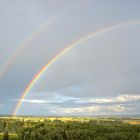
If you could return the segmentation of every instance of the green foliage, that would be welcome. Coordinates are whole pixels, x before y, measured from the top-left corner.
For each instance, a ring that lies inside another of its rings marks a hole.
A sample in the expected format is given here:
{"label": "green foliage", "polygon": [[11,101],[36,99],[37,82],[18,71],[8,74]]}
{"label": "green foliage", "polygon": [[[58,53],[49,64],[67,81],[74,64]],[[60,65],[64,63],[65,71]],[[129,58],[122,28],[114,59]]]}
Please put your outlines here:
{"label": "green foliage", "polygon": [[5,130],[3,136],[3,140],[9,140],[9,135],[7,130]]}
{"label": "green foliage", "polygon": [[[140,126],[138,125],[133,125],[125,124],[120,121],[100,121],[92,120],[88,122],[81,122],[75,121],[65,122],[57,120],[51,121],[38,122],[38,121],[34,122],[29,120],[30,121],[25,121],[19,120],[21,121],[15,120],[3,120],[1,119],[0,129],[2,133],[4,134],[0,135],[0,140],[11,140],[140,140]],[[9,131],[9,136],[8,134]]]}
{"label": "green foliage", "polygon": [[[109,125],[97,124],[89,122],[89,123],[69,122],[63,123],[65,122],[54,121],[56,122],[51,122],[39,123],[29,129],[26,128],[22,129],[21,134],[23,135],[20,135],[21,140],[64,140],[139,140],[140,134],[140,128],[139,126],[135,126],[124,124],[111,124],[109,121]],[[27,136],[25,138],[25,136],[27,132]]]}

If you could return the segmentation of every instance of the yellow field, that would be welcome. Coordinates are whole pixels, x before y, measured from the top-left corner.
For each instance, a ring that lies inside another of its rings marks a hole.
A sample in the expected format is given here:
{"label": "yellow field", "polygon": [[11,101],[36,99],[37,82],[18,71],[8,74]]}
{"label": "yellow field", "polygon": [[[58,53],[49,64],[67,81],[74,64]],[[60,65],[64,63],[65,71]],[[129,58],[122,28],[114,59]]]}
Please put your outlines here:
{"label": "yellow field", "polygon": [[0,117],[1,119],[5,119],[7,120],[9,119],[22,121],[27,122],[25,121],[37,122],[52,121],[57,121],[55,120],[65,122],[71,121],[86,122],[90,121],[91,120],[96,120],[97,122],[100,121],[113,121],[111,122],[118,120],[124,122],[122,123],[135,124],[140,124],[140,118],[135,119],[137,118],[132,119],[134,118],[122,118],[118,117],[120,118],[114,117],[115,118],[111,117],[113,118],[105,117]]}

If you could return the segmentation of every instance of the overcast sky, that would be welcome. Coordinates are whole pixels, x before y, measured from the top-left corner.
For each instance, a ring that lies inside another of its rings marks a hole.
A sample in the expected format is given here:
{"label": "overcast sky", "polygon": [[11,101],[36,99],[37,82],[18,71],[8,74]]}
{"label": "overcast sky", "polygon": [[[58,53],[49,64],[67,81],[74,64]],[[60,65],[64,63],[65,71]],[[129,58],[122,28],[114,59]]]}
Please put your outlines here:
{"label": "overcast sky", "polygon": [[[140,114],[139,108],[140,104],[140,36],[140,24],[133,24],[135,25],[128,26],[107,32],[98,36],[99,37],[92,38],[74,48],[62,57],[49,68],[37,82],[24,100],[22,105],[17,115],[119,115],[126,115]],[[43,32],[39,32],[19,55],[0,80],[0,114],[11,114],[20,98],[22,93],[35,74],[54,56],[69,44],[74,41],[96,30],[130,21],[140,20],[140,0],[105,0],[107,1],[99,0],[19,0],[0,0],[0,70],[2,68],[9,58],[34,32],[38,32],[39,29],[43,27]]]}

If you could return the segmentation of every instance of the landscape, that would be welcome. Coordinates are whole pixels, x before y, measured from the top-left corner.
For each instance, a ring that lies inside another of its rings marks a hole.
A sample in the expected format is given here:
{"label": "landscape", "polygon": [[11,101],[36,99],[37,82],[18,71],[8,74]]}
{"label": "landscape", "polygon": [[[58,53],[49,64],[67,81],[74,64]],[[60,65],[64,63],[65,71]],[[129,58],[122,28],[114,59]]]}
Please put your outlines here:
{"label": "landscape", "polygon": [[140,0],[0,0],[0,140],[140,140],[140,48]]}
{"label": "landscape", "polygon": [[126,118],[118,117],[66,117],[27,117],[23,116],[25,117],[1,117],[0,120],[0,139],[3,140],[8,140],[6,139],[15,140],[78,140],[76,139],[83,140],[134,140],[139,140],[140,138],[140,118],[136,117],[132,118],[133,117],[124,117]]}

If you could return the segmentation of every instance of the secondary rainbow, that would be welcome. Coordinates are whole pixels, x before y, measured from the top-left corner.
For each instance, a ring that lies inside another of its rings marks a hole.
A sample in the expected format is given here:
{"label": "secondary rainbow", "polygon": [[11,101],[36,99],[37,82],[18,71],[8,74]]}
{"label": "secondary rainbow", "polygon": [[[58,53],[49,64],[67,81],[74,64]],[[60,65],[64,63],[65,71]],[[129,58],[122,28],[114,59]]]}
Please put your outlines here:
{"label": "secondary rainbow", "polygon": [[24,50],[28,47],[30,43],[34,41],[39,35],[48,30],[55,20],[55,18],[54,18],[52,19],[51,19],[47,22],[46,23],[41,25],[38,29],[31,33],[19,47],[15,50],[4,64],[0,70],[0,79],[1,79],[13,64],[16,60],[16,59],[20,54]]}
{"label": "secondary rainbow", "polygon": [[73,48],[81,44],[82,43],[83,43],[89,39],[93,37],[95,37],[104,33],[109,32],[113,30],[129,26],[137,24],[140,24],[140,20],[133,20],[135,21],[131,21],[122,23],[112,26],[97,30],[97,31],[91,33],[84,37],[83,37],[67,46],[52,58],[44,67],[40,69],[38,73],[35,75],[26,88],[23,92],[20,99],[17,104],[13,112],[13,116],[16,116],[22,104],[22,100],[26,98],[27,95],[35,84],[47,69],[55,62],[65,54]]}

